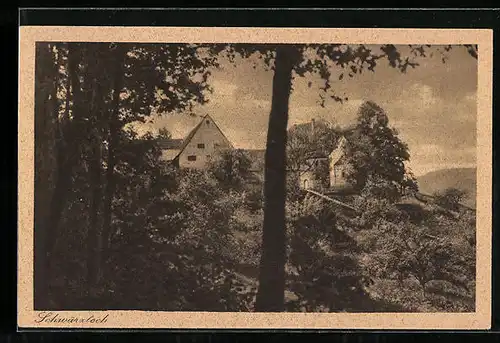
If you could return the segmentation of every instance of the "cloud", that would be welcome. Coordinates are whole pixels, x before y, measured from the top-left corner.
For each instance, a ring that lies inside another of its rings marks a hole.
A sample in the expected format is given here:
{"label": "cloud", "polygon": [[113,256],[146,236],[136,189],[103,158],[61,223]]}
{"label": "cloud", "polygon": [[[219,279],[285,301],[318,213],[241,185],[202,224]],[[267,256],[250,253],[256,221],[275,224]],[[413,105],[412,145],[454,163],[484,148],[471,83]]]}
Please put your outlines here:
{"label": "cloud", "polygon": [[410,89],[410,93],[414,93],[418,102],[424,109],[428,109],[433,106],[439,101],[435,94],[433,89],[431,86],[419,83],[414,83]]}
{"label": "cloud", "polygon": [[345,127],[354,123],[356,119],[358,110],[364,100],[360,99],[354,99],[341,103],[333,101],[328,102],[326,106],[322,107],[318,105],[314,106],[301,106],[294,102],[290,106],[290,114],[289,125],[297,124],[311,121],[311,119],[322,119],[337,125],[341,127]]}
{"label": "cloud", "polygon": [[214,94],[216,94],[216,96],[224,97],[228,97],[232,98],[239,86],[231,82],[226,81],[222,79],[217,79],[210,83],[214,90]]}

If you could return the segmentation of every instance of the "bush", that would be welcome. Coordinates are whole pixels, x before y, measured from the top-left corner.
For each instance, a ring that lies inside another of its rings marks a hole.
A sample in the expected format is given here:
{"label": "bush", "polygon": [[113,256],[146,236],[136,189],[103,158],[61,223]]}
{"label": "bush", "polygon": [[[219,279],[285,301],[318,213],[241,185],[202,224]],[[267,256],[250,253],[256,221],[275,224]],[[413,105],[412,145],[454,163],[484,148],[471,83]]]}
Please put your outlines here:
{"label": "bush", "polygon": [[289,254],[290,274],[290,289],[299,298],[294,302],[295,310],[310,311],[337,311],[351,307],[356,307],[357,300],[365,295],[363,288],[363,277],[355,255],[357,248],[356,243],[340,226],[335,214],[320,202],[316,202],[311,198],[306,198],[303,203],[290,204],[288,209],[289,221],[288,227],[290,234]]}
{"label": "bush", "polygon": [[467,192],[454,188],[448,188],[443,191],[438,192],[434,193],[435,203],[449,210],[457,211],[461,202],[464,198],[466,196]]}
{"label": "bush", "polygon": [[[474,303],[475,257],[475,215],[469,211],[463,211],[457,216],[444,215],[440,212],[421,208],[418,222],[411,215],[407,215],[402,207],[368,198],[363,200],[359,200],[362,214],[354,223],[359,225],[355,238],[364,252],[361,260],[365,275],[378,282],[375,283],[394,281],[389,288],[376,290],[377,297],[384,298],[408,308],[430,309],[434,311],[465,311],[471,308],[470,302]],[[409,278],[418,286],[421,297],[406,300],[402,298],[407,290]],[[454,308],[450,299],[458,299]],[[408,305],[413,302],[413,307]]]}

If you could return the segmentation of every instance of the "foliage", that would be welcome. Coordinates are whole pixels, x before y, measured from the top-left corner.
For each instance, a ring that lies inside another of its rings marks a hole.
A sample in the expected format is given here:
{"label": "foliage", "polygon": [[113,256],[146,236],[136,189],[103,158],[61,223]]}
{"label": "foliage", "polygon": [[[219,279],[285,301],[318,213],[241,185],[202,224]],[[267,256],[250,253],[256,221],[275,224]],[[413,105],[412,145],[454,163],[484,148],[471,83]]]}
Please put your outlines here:
{"label": "foliage", "polygon": [[301,197],[301,190],[299,186],[299,173],[297,173],[289,172],[288,174],[287,172],[286,183],[286,196],[287,202],[293,202],[298,201]]}
{"label": "foliage", "polygon": [[[237,264],[241,262],[242,244],[235,238],[235,233],[256,230],[242,223],[238,214],[246,208],[246,193],[220,187],[220,181],[209,172],[190,170],[180,173],[159,159],[160,151],[156,145],[157,140],[150,135],[139,137],[132,130],[124,131],[118,154],[120,163],[116,167],[117,190],[114,206],[110,258],[104,266],[105,279],[100,283],[98,292],[93,300],[86,296],[85,283],[81,283],[81,276],[85,274],[85,247],[81,245],[85,230],[77,230],[88,222],[88,205],[79,201],[71,202],[71,211],[64,215],[63,226],[77,229],[69,237],[64,235],[60,246],[67,249],[60,252],[61,261],[67,261],[54,273],[63,277],[69,284],[60,284],[57,289],[63,290],[70,285],[75,294],[69,296],[66,291],[56,296],[57,304],[66,308],[87,308],[136,309],[192,311],[208,310],[213,311],[250,311],[254,295],[254,286],[241,279],[237,273]],[[75,181],[76,186],[86,184]],[[66,271],[71,267],[72,273]]]}
{"label": "foliage", "polygon": [[313,176],[318,186],[318,189],[322,190],[323,189],[328,189],[330,185],[330,175],[329,170],[330,172],[330,167],[327,159],[323,160],[318,160],[313,168]]}
{"label": "foliage", "polygon": [[369,101],[361,105],[358,114],[356,126],[349,135],[347,149],[347,163],[350,167],[347,179],[359,190],[368,187],[375,197],[381,195],[385,198],[395,200],[401,195],[405,193],[405,189],[416,190],[417,186],[413,176],[406,171],[404,163],[410,159],[407,144],[401,141],[396,130],[388,126],[389,122],[388,116],[383,109],[373,102]]}
{"label": "foliage", "polygon": [[165,128],[160,128],[158,131],[158,137],[164,139],[170,139],[172,138],[170,132]]}
{"label": "foliage", "polygon": [[290,310],[315,311],[336,311],[352,307],[352,303],[364,295],[363,284],[364,280],[355,256],[357,249],[356,243],[350,235],[341,227],[338,219],[332,210],[323,203],[312,198],[306,198],[303,202],[289,203],[289,219],[288,226],[290,230],[289,262],[292,271],[289,276],[290,280],[289,289],[297,295],[298,299],[288,304]]}
{"label": "foliage", "polygon": [[[371,198],[364,203],[362,216],[353,223],[360,225],[355,238],[364,252],[361,259],[365,274],[370,276],[373,280],[393,280],[398,282],[399,287],[393,289],[394,295],[389,295],[384,291],[386,297],[396,297],[412,279],[418,284],[423,295],[424,302],[436,300],[439,295],[447,297],[461,297],[470,303],[467,299],[474,296],[475,260],[474,234],[475,230],[475,215],[464,211],[459,217],[446,216],[432,208],[420,208],[420,221],[414,222],[410,210],[419,205],[397,207],[389,202],[384,202]],[[435,302],[436,310],[446,310]],[[399,299],[403,306],[409,307],[404,299]],[[421,300],[410,307],[423,305]],[[466,310],[470,310],[470,305],[464,305]]]}
{"label": "foliage", "polygon": [[[473,298],[455,293],[455,292],[432,290],[432,292],[423,293],[421,287],[416,280],[410,278],[400,281],[392,279],[375,279],[373,284],[367,289],[371,297],[377,301],[382,301],[389,302],[397,306],[394,312],[447,312],[473,312],[475,308]],[[446,288],[446,285],[438,285],[442,288]],[[433,288],[429,287],[430,291]]]}
{"label": "foliage", "polygon": [[[161,291],[157,300],[162,302],[160,308],[171,310],[193,310],[232,311],[249,310],[252,294],[248,293],[239,294],[246,285],[239,281],[234,271],[236,261],[232,258],[235,246],[231,245],[233,233],[240,229],[241,225],[233,213],[244,204],[242,195],[232,191],[226,193],[220,189],[216,180],[206,173],[192,170],[180,176],[174,191],[164,191],[162,196],[153,198],[146,211],[148,220],[142,227],[144,245],[141,250],[138,237],[128,244],[134,250],[132,255],[142,257],[144,249],[157,254],[145,254],[152,259],[141,262],[150,266],[148,270],[140,272],[143,277],[154,277],[154,274],[161,274],[161,280],[150,283],[139,279],[137,274],[128,275],[128,280],[120,280],[120,285],[127,285],[136,296],[151,297],[150,293],[160,285]],[[143,302],[138,302],[133,305],[141,309],[145,306]],[[121,272],[126,273],[134,269],[124,266]],[[122,237],[131,237],[131,232],[123,232]],[[144,282],[143,287],[136,282]],[[157,305],[150,308],[158,309]]]}
{"label": "foliage", "polygon": [[302,124],[293,126],[288,130],[287,149],[287,171],[297,171],[304,167],[313,167],[308,163],[308,158],[316,156],[322,156],[327,157],[335,147],[339,138],[339,129],[334,127],[329,123],[323,120],[314,120],[314,130],[310,124]]}
{"label": "foliage", "polygon": [[[105,306],[112,309],[136,309],[192,311],[208,310],[213,311],[250,311],[253,298],[252,286],[241,280],[236,272],[236,264],[240,262],[239,247],[234,232],[254,229],[245,227],[236,214],[245,206],[244,195],[238,192],[222,190],[216,180],[207,172],[190,171],[180,174],[166,165],[159,164],[157,159],[151,159],[157,163],[149,165],[144,161],[135,165],[143,170],[132,169],[131,164],[123,165],[118,168],[119,181],[117,210],[113,222],[112,255],[105,268],[106,279],[102,281],[97,300],[91,301],[81,292],[79,303],[69,302],[62,297],[66,307],[73,308],[77,306],[89,308]],[[155,147],[152,143],[150,150],[133,156],[153,156]],[[70,281],[79,274],[75,269],[75,274],[65,275]],[[151,144],[153,139],[141,138]]]}
{"label": "foliage", "polygon": [[242,150],[237,149],[233,150],[223,150],[214,156],[212,158],[208,165],[208,169],[217,181],[218,180],[220,185],[226,189],[243,189],[246,185],[254,176],[250,171],[251,161],[248,155]]}
{"label": "foliage", "polygon": [[370,197],[381,200],[385,200],[390,202],[394,202],[398,200],[401,196],[400,189],[392,182],[379,176],[375,175],[369,175],[366,179],[365,183],[361,191],[361,195],[366,198]]}
{"label": "foliage", "polygon": [[[37,120],[35,129],[37,138],[37,188],[40,194],[36,200],[36,224],[35,233],[37,261],[36,273],[36,306],[58,305],[58,290],[50,285],[58,284],[65,270],[78,270],[80,274],[78,283],[82,296],[96,297],[103,271],[112,250],[110,239],[114,234],[111,222],[128,210],[134,214],[135,209],[125,207],[135,202],[127,202],[115,193],[121,193],[127,198],[142,197],[145,192],[142,185],[152,181],[153,175],[143,174],[158,159],[158,155],[146,153],[143,157],[145,146],[151,143],[150,137],[142,140],[126,128],[127,124],[137,121],[144,121],[155,111],[160,113],[189,110],[194,102],[205,102],[204,93],[210,90],[206,81],[209,74],[208,66],[216,64],[213,57],[199,57],[195,47],[186,44],[86,43],[37,43]],[[144,220],[144,216],[131,218],[130,225],[139,227]],[[50,184],[43,186],[45,174]],[[40,162],[42,156],[49,164]],[[73,228],[77,233],[73,242]]]}
{"label": "foliage", "polygon": [[441,206],[447,209],[455,211],[459,209],[460,204],[466,195],[467,194],[465,191],[455,188],[448,188],[444,190],[437,192],[433,195],[436,203]]}

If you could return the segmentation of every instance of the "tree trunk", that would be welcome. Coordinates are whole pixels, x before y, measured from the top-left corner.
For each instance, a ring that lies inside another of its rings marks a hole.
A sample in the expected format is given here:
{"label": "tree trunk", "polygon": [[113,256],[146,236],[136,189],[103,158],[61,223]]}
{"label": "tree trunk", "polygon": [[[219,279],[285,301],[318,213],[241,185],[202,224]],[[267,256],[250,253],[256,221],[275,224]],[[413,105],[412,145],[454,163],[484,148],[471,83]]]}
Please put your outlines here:
{"label": "tree trunk", "polygon": [[35,309],[48,309],[49,279],[48,270],[50,254],[47,248],[47,241],[50,237],[51,227],[46,224],[50,211],[50,201],[53,192],[56,168],[56,142],[57,124],[55,120],[57,113],[57,107],[52,106],[57,103],[48,99],[56,93],[57,72],[54,57],[50,50],[51,46],[46,43],[37,43],[36,47],[35,84],[35,171],[34,194],[34,284],[34,303]]}
{"label": "tree trunk", "polygon": [[87,235],[87,274],[88,290],[91,297],[95,298],[97,295],[102,268],[102,231],[101,220],[102,188],[102,157],[103,127],[102,125],[105,102],[105,96],[103,91],[104,83],[105,67],[99,46],[93,46],[87,49],[88,59],[88,68],[87,73],[88,83],[86,89],[86,98],[87,110],[93,127],[90,132],[89,142],[90,144],[89,168],[90,202],[89,225]]}
{"label": "tree trunk", "polygon": [[60,136],[56,143],[57,157],[57,179],[53,193],[50,202],[50,212],[44,226],[46,228],[48,237],[46,241],[45,248],[49,257],[46,261],[50,266],[50,255],[52,254],[55,243],[55,239],[58,235],[59,225],[66,198],[71,186],[71,179],[73,167],[77,161],[79,152],[78,139],[77,135],[83,130],[79,118],[81,114],[80,108],[82,101],[80,93],[80,82],[78,76],[78,65],[79,63],[78,48],[70,46],[68,46],[68,76],[71,80],[71,87],[73,94],[73,119],[71,123],[68,120],[63,129],[66,133],[67,141],[63,140]]}
{"label": "tree trunk", "polygon": [[120,94],[123,87],[124,68],[123,64],[125,55],[125,50],[122,45],[118,45],[115,53],[116,69],[114,75],[114,80],[112,105],[108,119],[108,157],[106,173],[106,186],[104,198],[103,219],[102,244],[102,261],[105,265],[109,257],[111,232],[112,203],[115,191],[116,185],[114,170],[116,163],[116,148],[120,126],[119,114],[120,104]]}
{"label": "tree trunk", "polygon": [[276,53],[273,82],[272,105],[269,119],[265,160],[264,205],[264,215],[261,258],[259,276],[259,284],[256,301],[256,312],[280,312],[284,310],[285,273],[286,255],[285,203],[286,183],[286,148],[289,98],[291,90],[292,72],[294,64],[295,48],[285,45],[281,45],[276,48]]}
{"label": "tree trunk", "polygon": [[101,200],[101,144],[98,133],[95,132],[91,142],[92,146],[89,164],[89,178],[91,190],[90,220],[87,237],[87,281],[89,285],[89,290],[92,295],[96,289],[99,280],[101,259],[100,254],[99,240],[100,236],[99,219],[99,211]]}

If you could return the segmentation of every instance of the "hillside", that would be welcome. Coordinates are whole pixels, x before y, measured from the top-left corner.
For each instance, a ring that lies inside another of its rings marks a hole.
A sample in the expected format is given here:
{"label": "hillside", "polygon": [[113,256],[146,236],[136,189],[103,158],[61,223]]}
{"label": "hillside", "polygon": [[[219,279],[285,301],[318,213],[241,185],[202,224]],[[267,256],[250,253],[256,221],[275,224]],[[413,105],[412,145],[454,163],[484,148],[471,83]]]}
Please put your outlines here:
{"label": "hillside", "polygon": [[452,169],[444,169],[430,172],[418,178],[418,183],[420,192],[430,195],[437,191],[441,191],[450,187],[461,189],[467,192],[467,196],[463,203],[465,205],[475,208],[476,202],[476,168],[454,168]]}

